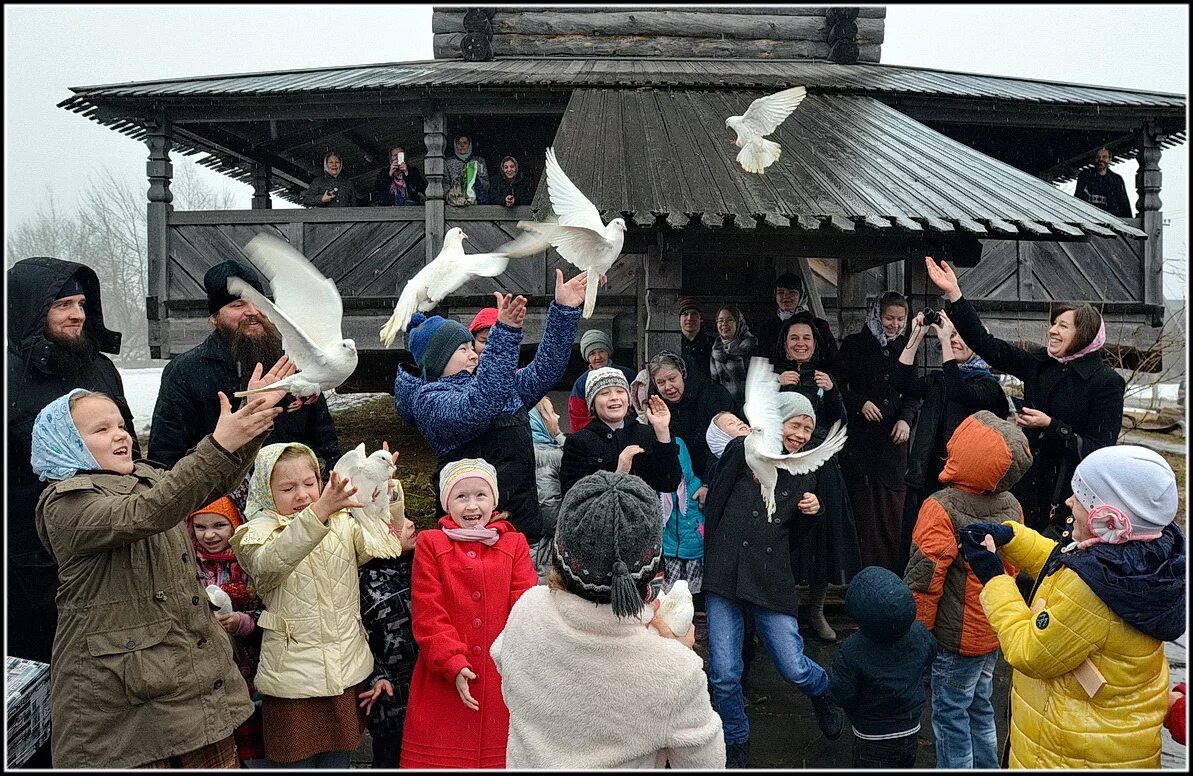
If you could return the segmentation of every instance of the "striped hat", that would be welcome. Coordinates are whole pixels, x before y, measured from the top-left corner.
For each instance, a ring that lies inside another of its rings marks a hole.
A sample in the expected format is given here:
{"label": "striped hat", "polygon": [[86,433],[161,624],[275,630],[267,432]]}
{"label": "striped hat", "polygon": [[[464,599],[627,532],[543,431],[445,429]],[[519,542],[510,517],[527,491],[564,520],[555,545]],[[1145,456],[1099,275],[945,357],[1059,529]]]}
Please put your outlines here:
{"label": "striped hat", "polygon": [[466,479],[476,478],[484,480],[490,486],[495,503],[499,501],[499,493],[497,477],[497,472],[493,466],[483,459],[477,458],[468,458],[459,460],[446,464],[440,472],[439,484],[440,503],[444,510],[448,510],[448,502],[452,489]]}
{"label": "striped hat", "polygon": [[611,387],[620,387],[629,393],[629,387],[627,379],[620,369],[613,367],[602,367],[587,373],[585,384],[585,400],[590,412],[597,395],[601,390]]}

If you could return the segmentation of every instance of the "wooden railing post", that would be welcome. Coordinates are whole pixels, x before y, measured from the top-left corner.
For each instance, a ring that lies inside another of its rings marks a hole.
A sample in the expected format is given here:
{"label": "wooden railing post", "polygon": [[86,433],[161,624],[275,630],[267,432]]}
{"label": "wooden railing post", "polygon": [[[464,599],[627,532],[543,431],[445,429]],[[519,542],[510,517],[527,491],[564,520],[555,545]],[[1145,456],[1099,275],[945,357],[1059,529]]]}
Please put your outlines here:
{"label": "wooden railing post", "polygon": [[682,285],[682,256],[677,243],[660,234],[657,243],[647,247],[644,272],[645,284],[646,325],[643,334],[643,362],[665,350],[676,350],[679,346],[678,302]]}
{"label": "wooden railing post", "polygon": [[163,114],[159,114],[154,125],[150,128],[146,140],[149,152],[146,170],[150,185],[147,194],[147,228],[148,294],[146,298],[146,310],[150,351],[152,358],[161,358],[163,344],[167,344],[168,337],[164,306],[168,284],[169,250],[169,215],[172,211],[172,194],[170,190],[172,167],[169,156],[172,145],[169,120]]}
{"label": "wooden railing post", "polygon": [[1155,128],[1149,123],[1143,127],[1141,149],[1139,153],[1138,198],[1136,206],[1142,224],[1140,228],[1148,235],[1144,248],[1143,269],[1143,302],[1150,305],[1163,305],[1163,229],[1162,204],[1160,196],[1162,174],[1159,165],[1161,150]]}
{"label": "wooden railing post", "polygon": [[272,168],[267,164],[254,162],[252,170],[252,184],[254,191],[251,203],[251,209],[273,209],[270,195],[271,177]]}
{"label": "wooden railing post", "polygon": [[445,229],[445,205],[446,183],[445,152],[447,142],[445,113],[439,105],[430,104],[424,110],[424,142],[427,152],[424,162],[427,182],[425,213],[426,231],[425,249],[427,262],[432,261],[442,246]]}

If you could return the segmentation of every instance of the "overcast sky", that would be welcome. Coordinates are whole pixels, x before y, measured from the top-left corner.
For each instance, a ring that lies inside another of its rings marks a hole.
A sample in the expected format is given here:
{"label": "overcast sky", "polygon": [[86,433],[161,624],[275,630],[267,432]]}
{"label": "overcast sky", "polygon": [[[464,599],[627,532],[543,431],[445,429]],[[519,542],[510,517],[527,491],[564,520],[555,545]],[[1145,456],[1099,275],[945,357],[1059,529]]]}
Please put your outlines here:
{"label": "overcast sky", "polygon": [[[5,188],[6,226],[30,218],[54,196],[60,210],[73,208],[76,194],[104,164],[145,184],[146,145],[56,106],[71,95],[68,87],[191,76],[432,59],[431,6],[370,5],[76,6],[5,6]],[[888,5],[882,63],[1188,94],[1189,7],[1173,5]],[[1188,145],[1183,145],[1162,155],[1164,213],[1173,220],[1164,245],[1167,256],[1185,258]],[[202,179],[235,192],[237,207],[249,207],[251,188],[202,168]],[[1114,168],[1125,177],[1134,203],[1134,161]]]}

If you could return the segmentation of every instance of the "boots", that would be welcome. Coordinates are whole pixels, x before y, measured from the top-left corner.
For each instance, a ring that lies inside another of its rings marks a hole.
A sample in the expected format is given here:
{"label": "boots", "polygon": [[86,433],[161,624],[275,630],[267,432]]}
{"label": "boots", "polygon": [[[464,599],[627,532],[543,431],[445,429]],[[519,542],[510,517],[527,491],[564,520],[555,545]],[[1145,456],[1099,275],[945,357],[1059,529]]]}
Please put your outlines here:
{"label": "boots", "polygon": [[810,589],[808,612],[808,623],[816,637],[827,642],[836,642],[837,636],[835,632],[829,625],[824,616],[824,604],[827,594],[827,585]]}
{"label": "boots", "polygon": [[827,695],[816,697],[810,697],[817,722],[822,732],[828,740],[835,740],[841,736],[844,727],[845,717],[843,710],[829,699]]}
{"label": "boots", "polygon": [[739,744],[726,744],[726,769],[742,769],[750,767],[748,762],[749,744],[748,740]]}

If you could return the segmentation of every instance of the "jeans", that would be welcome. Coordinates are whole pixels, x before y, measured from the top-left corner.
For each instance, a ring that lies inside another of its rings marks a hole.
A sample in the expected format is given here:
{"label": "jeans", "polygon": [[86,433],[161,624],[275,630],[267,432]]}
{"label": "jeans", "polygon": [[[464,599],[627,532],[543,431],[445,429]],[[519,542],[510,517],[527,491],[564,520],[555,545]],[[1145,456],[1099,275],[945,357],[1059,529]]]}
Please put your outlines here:
{"label": "jeans", "polygon": [[915,765],[919,734],[915,733],[903,737],[879,740],[868,740],[854,736],[852,768],[899,769],[913,769]]}
{"label": "jeans", "polygon": [[271,761],[269,767],[276,769],[339,769],[346,770],[350,768],[352,751],[331,751],[320,753],[299,761],[287,763],[277,763]]}
{"label": "jeans", "polygon": [[935,738],[936,768],[961,769],[978,768],[999,769],[994,709],[992,704],[993,674],[999,653],[997,649],[983,656],[965,657],[941,649],[932,666],[931,682],[932,694],[932,724]]}
{"label": "jeans", "polygon": [[705,590],[709,634],[710,676],[714,705],[722,720],[726,745],[741,744],[749,740],[749,722],[745,713],[741,679],[743,667],[742,652],[746,616],[751,618],[777,670],[784,679],[812,697],[822,696],[828,691],[828,678],[824,669],[804,655],[804,647],[796,617],[746,603],[738,603]]}

